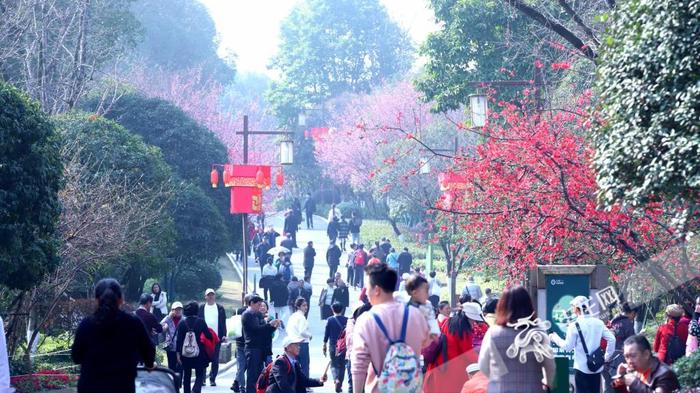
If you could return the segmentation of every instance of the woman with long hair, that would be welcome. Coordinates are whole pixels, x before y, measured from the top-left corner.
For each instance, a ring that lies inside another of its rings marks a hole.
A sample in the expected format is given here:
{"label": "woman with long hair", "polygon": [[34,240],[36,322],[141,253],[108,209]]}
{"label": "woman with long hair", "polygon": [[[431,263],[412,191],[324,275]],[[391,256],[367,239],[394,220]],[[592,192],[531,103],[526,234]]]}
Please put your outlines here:
{"label": "woman with long hair", "polygon": [[[182,378],[183,389],[184,393],[200,393],[201,389],[205,382],[205,371],[209,361],[201,339],[202,333],[207,339],[211,340],[213,336],[204,320],[198,317],[199,309],[198,302],[192,301],[185,306],[183,311],[185,318],[178,325],[176,337],[176,355],[178,363],[181,365],[183,373]],[[190,344],[185,342],[188,332],[193,332],[195,341],[198,348],[198,356],[186,357],[183,353],[183,346]],[[191,385],[191,377],[193,368],[195,372],[195,379],[194,386]]]}
{"label": "woman with long hair", "polygon": [[123,300],[120,284],[115,279],[107,278],[97,282],[95,290],[97,305],[95,312],[82,320],[76,332],[71,354],[73,361],[81,366],[78,387],[78,393],[124,393],[135,392],[136,365],[142,360],[146,368],[154,368],[155,348],[141,320],[120,310]]}
{"label": "woman with long hair", "polygon": [[167,307],[167,293],[162,291],[160,284],[156,282],[152,285],[150,294],[153,299],[152,307],[150,311],[155,316],[158,321],[160,321],[168,314]]}
{"label": "woman with long hair", "polygon": [[495,326],[490,327],[483,340],[478,360],[480,371],[489,378],[488,393],[502,393],[516,391],[520,393],[542,393],[543,385],[551,386],[554,379],[555,368],[552,351],[547,331],[550,325],[547,321],[542,322],[537,318],[531,299],[526,289],[520,285],[505,289],[497,305]]}
{"label": "woman with long hair", "polygon": [[424,392],[439,392],[458,391],[467,379],[465,371],[467,365],[477,361],[477,354],[473,351],[472,338],[472,327],[469,317],[461,310],[442,324],[440,341],[433,359],[428,365],[424,385]]}

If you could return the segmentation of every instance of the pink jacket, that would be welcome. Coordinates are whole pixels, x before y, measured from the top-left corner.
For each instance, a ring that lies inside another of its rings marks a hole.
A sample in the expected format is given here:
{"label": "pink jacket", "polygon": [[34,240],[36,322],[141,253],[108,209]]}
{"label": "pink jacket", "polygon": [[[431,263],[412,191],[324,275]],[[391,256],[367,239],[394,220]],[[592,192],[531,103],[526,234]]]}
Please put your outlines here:
{"label": "pink jacket", "polygon": [[[401,331],[401,325],[406,305],[394,301],[373,306],[371,310],[361,315],[355,324],[352,333],[351,366],[351,374],[360,380],[366,380],[365,387],[365,392],[378,392],[374,368],[381,370],[389,344],[374,319],[373,314],[377,314],[385,325],[390,337],[399,338]],[[425,319],[418,309],[414,307],[408,307],[409,313],[408,326],[406,334],[406,342],[417,354],[421,354],[421,349],[429,344],[429,328]]]}

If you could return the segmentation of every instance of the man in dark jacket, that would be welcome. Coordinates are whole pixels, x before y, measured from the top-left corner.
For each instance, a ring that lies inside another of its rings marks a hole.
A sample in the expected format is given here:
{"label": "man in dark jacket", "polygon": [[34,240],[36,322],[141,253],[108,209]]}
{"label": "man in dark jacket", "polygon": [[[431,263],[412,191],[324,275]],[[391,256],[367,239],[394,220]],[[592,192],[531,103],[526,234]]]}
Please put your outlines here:
{"label": "man in dark jacket", "polygon": [[412,256],[409,252],[407,247],[402,250],[404,251],[399,254],[398,259],[399,268],[398,275],[400,277],[405,273],[409,273],[411,268],[412,262]]}
{"label": "man in dark jacket", "polygon": [[627,338],[635,335],[634,324],[634,320],[636,316],[636,311],[630,307],[628,303],[622,303],[622,313],[610,321],[610,328],[615,336],[615,352],[611,360],[605,367],[603,371],[603,377],[605,381],[605,393],[611,393],[615,390],[611,387],[612,377],[616,372],[618,366],[624,362],[623,349],[624,343]]}
{"label": "man in dark jacket", "polygon": [[153,314],[150,311],[153,299],[149,294],[141,294],[139,301],[139,308],[134,313],[143,323],[154,345],[158,345],[158,334],[163,332],[163,327]]}
{"label": "man in dark jacket", "polygon": [[316,209],[316,202],[312,197],[310,193],[308,193],[307,198],[303,206],[306,218],[306,223],[307,229],[313,229],[314,225],[313,224],[313,215]]}
{"label": "man in dark jacket", "polygon": [[270,374],[270,383],[265,393],[305,393],[307,388],[323,386],[327,379],[325,375],[320,379],[312,379],[305,375],[302,370],[298,358],[300,350],[300,344],[304,340],[301,338],[287,336],[283,342],[284,354],[276,359],[272,367]]}
{"label": "man in dark jacket", "polygon": [[275,316],[275,319],[281,319],[286,320],[286,318],[289,314],[287,304],[289,292],[287,288],[287,283],[283,279],[282,274],[278,273],[271,282],[269,290],[271,303],[274,305],[274,311],[270,314]]}
{"label": "man in dark jacket", "polygon": [[245,339],[246,369],[246,393],[255,392],[258,378],[263,369],[265,356],[264,352],[270,337],[280,324],[281,320],[273,320],[269,322],[265,322],[260,309],[263,299],[256,295],[252,295],[248,301],[248,308],[242,315],[242,328]]}
{"label": "man in dark jacket", "polygon": [[227,335],[226,320],[226,314],[223,306],[217,303],[216,302],[216,295],[214,290],[210,288],[205,291],[205,303],[200,305],[199,305],[198,317],[205,321],[207,325],[210,329],[214,330],[221,341],[215,346],[215,350],[211,364],[209,378],[211,386],[216,386],[216,377],[218,373],[219,365],[219,354],[222,341],[226,340]]}
{"label": "man in dark jacket", "polygon": [[338,235],[338,231],[339,223],[338,217],[333,217],[331,221],[329,221],[327,228],[327,235],[329,238],[330,243],[335,243],[337,239]]}
{"label": "man in dark jacket", "polygon": [[296,245],[291,233],[285,233],[285,238],[280,242],[280,246],[288,249],[291,251],[294,247],[295,249]]}
{"label": "man in dark jacket", "polygon": [[292,240],[294,248],[297,248],[296,237],[296,233],[298,229],[298,222],[295,216],[293,211],[288,211],[285,215],[283,231],[291,236],[289,236]]}
{"label": "man in dark jacket", "polygon": [[337,271],[342,253],[341,249],[335,244],[330,244],[326,254],[326,260],[329,267],[329,278],[335,278],[335,274]]}
{"label": "man in dark jacket", "polygon": [[304,277],[306,281],[310,280],[312,272],[314,265],[316,253],[315,249],[313,247],[313,242],[309,241],[306,248],[304,250],[304,258],[303,262],[304,270]]}
{"label": "man in dark jacket", "polygon": [[616,386],[626,386],[628,392],[635,393],[670,393],[680,389],[680,384],[676,375],[669,366],[659,361],[659,359],[653,356],[650,343],[643,335],[635,335],[626,339],[624,343],[624,355],[626,362],[618,366],[617,374],[624,376],[619,380],[614,382]]}

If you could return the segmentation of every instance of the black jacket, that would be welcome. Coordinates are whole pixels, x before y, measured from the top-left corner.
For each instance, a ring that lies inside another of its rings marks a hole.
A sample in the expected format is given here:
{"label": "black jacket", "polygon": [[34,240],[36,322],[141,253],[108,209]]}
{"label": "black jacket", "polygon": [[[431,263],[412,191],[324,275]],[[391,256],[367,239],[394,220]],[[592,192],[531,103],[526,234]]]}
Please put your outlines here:
{"label": "black jacket", "polygon": [[329,247],[326,254],[326,260],[328,265],[331,266],[337,266],[340,264],[340,260],[342,253],[341,249],[336,245],[332,245],[334,246]]}
{"label": "black jacket", "polygon": [[307,388],[323,386],[323,383],[317,379],[308,378],[301,369],[301,364],[297,361],[291,369],[288,359],[285,359],[286,355],[282,355],[275,360],[270,373],[270,384],[265,393],[305,393]]}
{"label": "black jacket", "polygon": [[621,351],[624,345],[624,341],[629,337],[636,334],[634,328],[634,323],[631,319],[626,316],[622,315],[617,315],[611,322],[611,329],[615,335],[616,341],[615,350]]}
{"label": "black jacket", "polygon": [[337,238],[338,234],[338,221],[334,220],[333,220],[328,223],[327,229],[327,233],[328,237],[332,239]]}
{"label": "black jacket", "polygon": [[307,214],[311,213],[312,214],[315,212],[316,208],[316,204],[313,198],[310,198],[306,200],[304,204],[304,209]]}
{"label": "black jacket", "polygon": [[293,214],[289,214],[284,220],[284,228],[283,228],[285,233],[293,233],[297,232],[298,227],[298,223],[296,218]]}
{"label": "black jacket", "polygon": [[191,316],[186,318],[185,318],[178,324],[176,344],[176,353],[182,353],[182,349],[186,334],[190,329],[194,332],[199,348],[199,356],[196,358],[181,357],[183,366],[192,368],[205,367],[209,361],[200,337],[203,333],[208,339],[212,339],[213,337],[205,321],[197,317]]}
{"label": "black jacket", "polygon": [[333,296],[333,302],[337,302],[336,301],[345,307],[349,307],[349,294],[348,287],[344,285],[342,286],[337,286],[335,289]]}
{"label": "black jacket", "polygon": [[402,271],[409,271],[412,264],[412,255],[408,252],[404,251],[399,254],[398,259],[399,269]]}
{"label": "black jacket", "polygon": [[275,307],[281,307],[287,305],[288,295],[287,284],[282,279],[278,279],[275,277],[269,284],[270,300],[274,303]]}
{"label": "black jacket", "polygon": [[316,256],[316,252],[314,248],[310,246],[308,246],[304,248],[304,261],[303,263],[305,267],[308,266],[313,266],[315,257]]}
{"label": "black jacket", "polygon": [[78,391],[82,393],[129,393],[135,391],[136,366],[141,358],[147,366],[153,365],[155,357],[155,348],[142,322],[135,316],[120,311],[115,319],[108,324],[100,325],[93,316],[89,316],[82,320],[77,329],[74,342],[72,346],[71,355],[74,362],[81,365],[81,372],[78,384]]}
{"label": "black jacket", "polygon": [[249,309],[242,314],[242,328],[245,339],[246,350],[251,349],[265,350],[272,334],[276,328],[268,323],[264,322],[263,316],[260,312],[256,312]]}
{"label": "black jacket", "polygon": [[[218,324],[217,334],[220,339],[227,336],[226,319],[226,315],[224,307],[217,303],[218,315]],[[199,304],[199,310],[198,314],[199,318],[205,321],[204,308],[205,304]]]}

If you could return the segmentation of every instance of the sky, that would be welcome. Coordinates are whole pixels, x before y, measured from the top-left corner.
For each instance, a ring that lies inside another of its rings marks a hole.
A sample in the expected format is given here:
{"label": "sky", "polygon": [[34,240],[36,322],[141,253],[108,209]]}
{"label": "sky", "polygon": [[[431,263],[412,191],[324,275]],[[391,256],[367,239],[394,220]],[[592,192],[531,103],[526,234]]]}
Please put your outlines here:
{"label": "sky", "polygon": [[[252,72],[265,74],[276,79],[277,75],[272,71],[267,69],[270,60],[276,53],[279,41],[279,27],[281,22],[289,13],[297,0],[199,0],[207,6],[215,22],[220,42],[219,55],[232,52],[237,55],[236,66],[240,73]],[[419,44],[426,38],[428,33],[436,29],[433,12],[429,7],[429,0],[379,0],[385,5],[391,18],[409,33],[415,43]]]}

